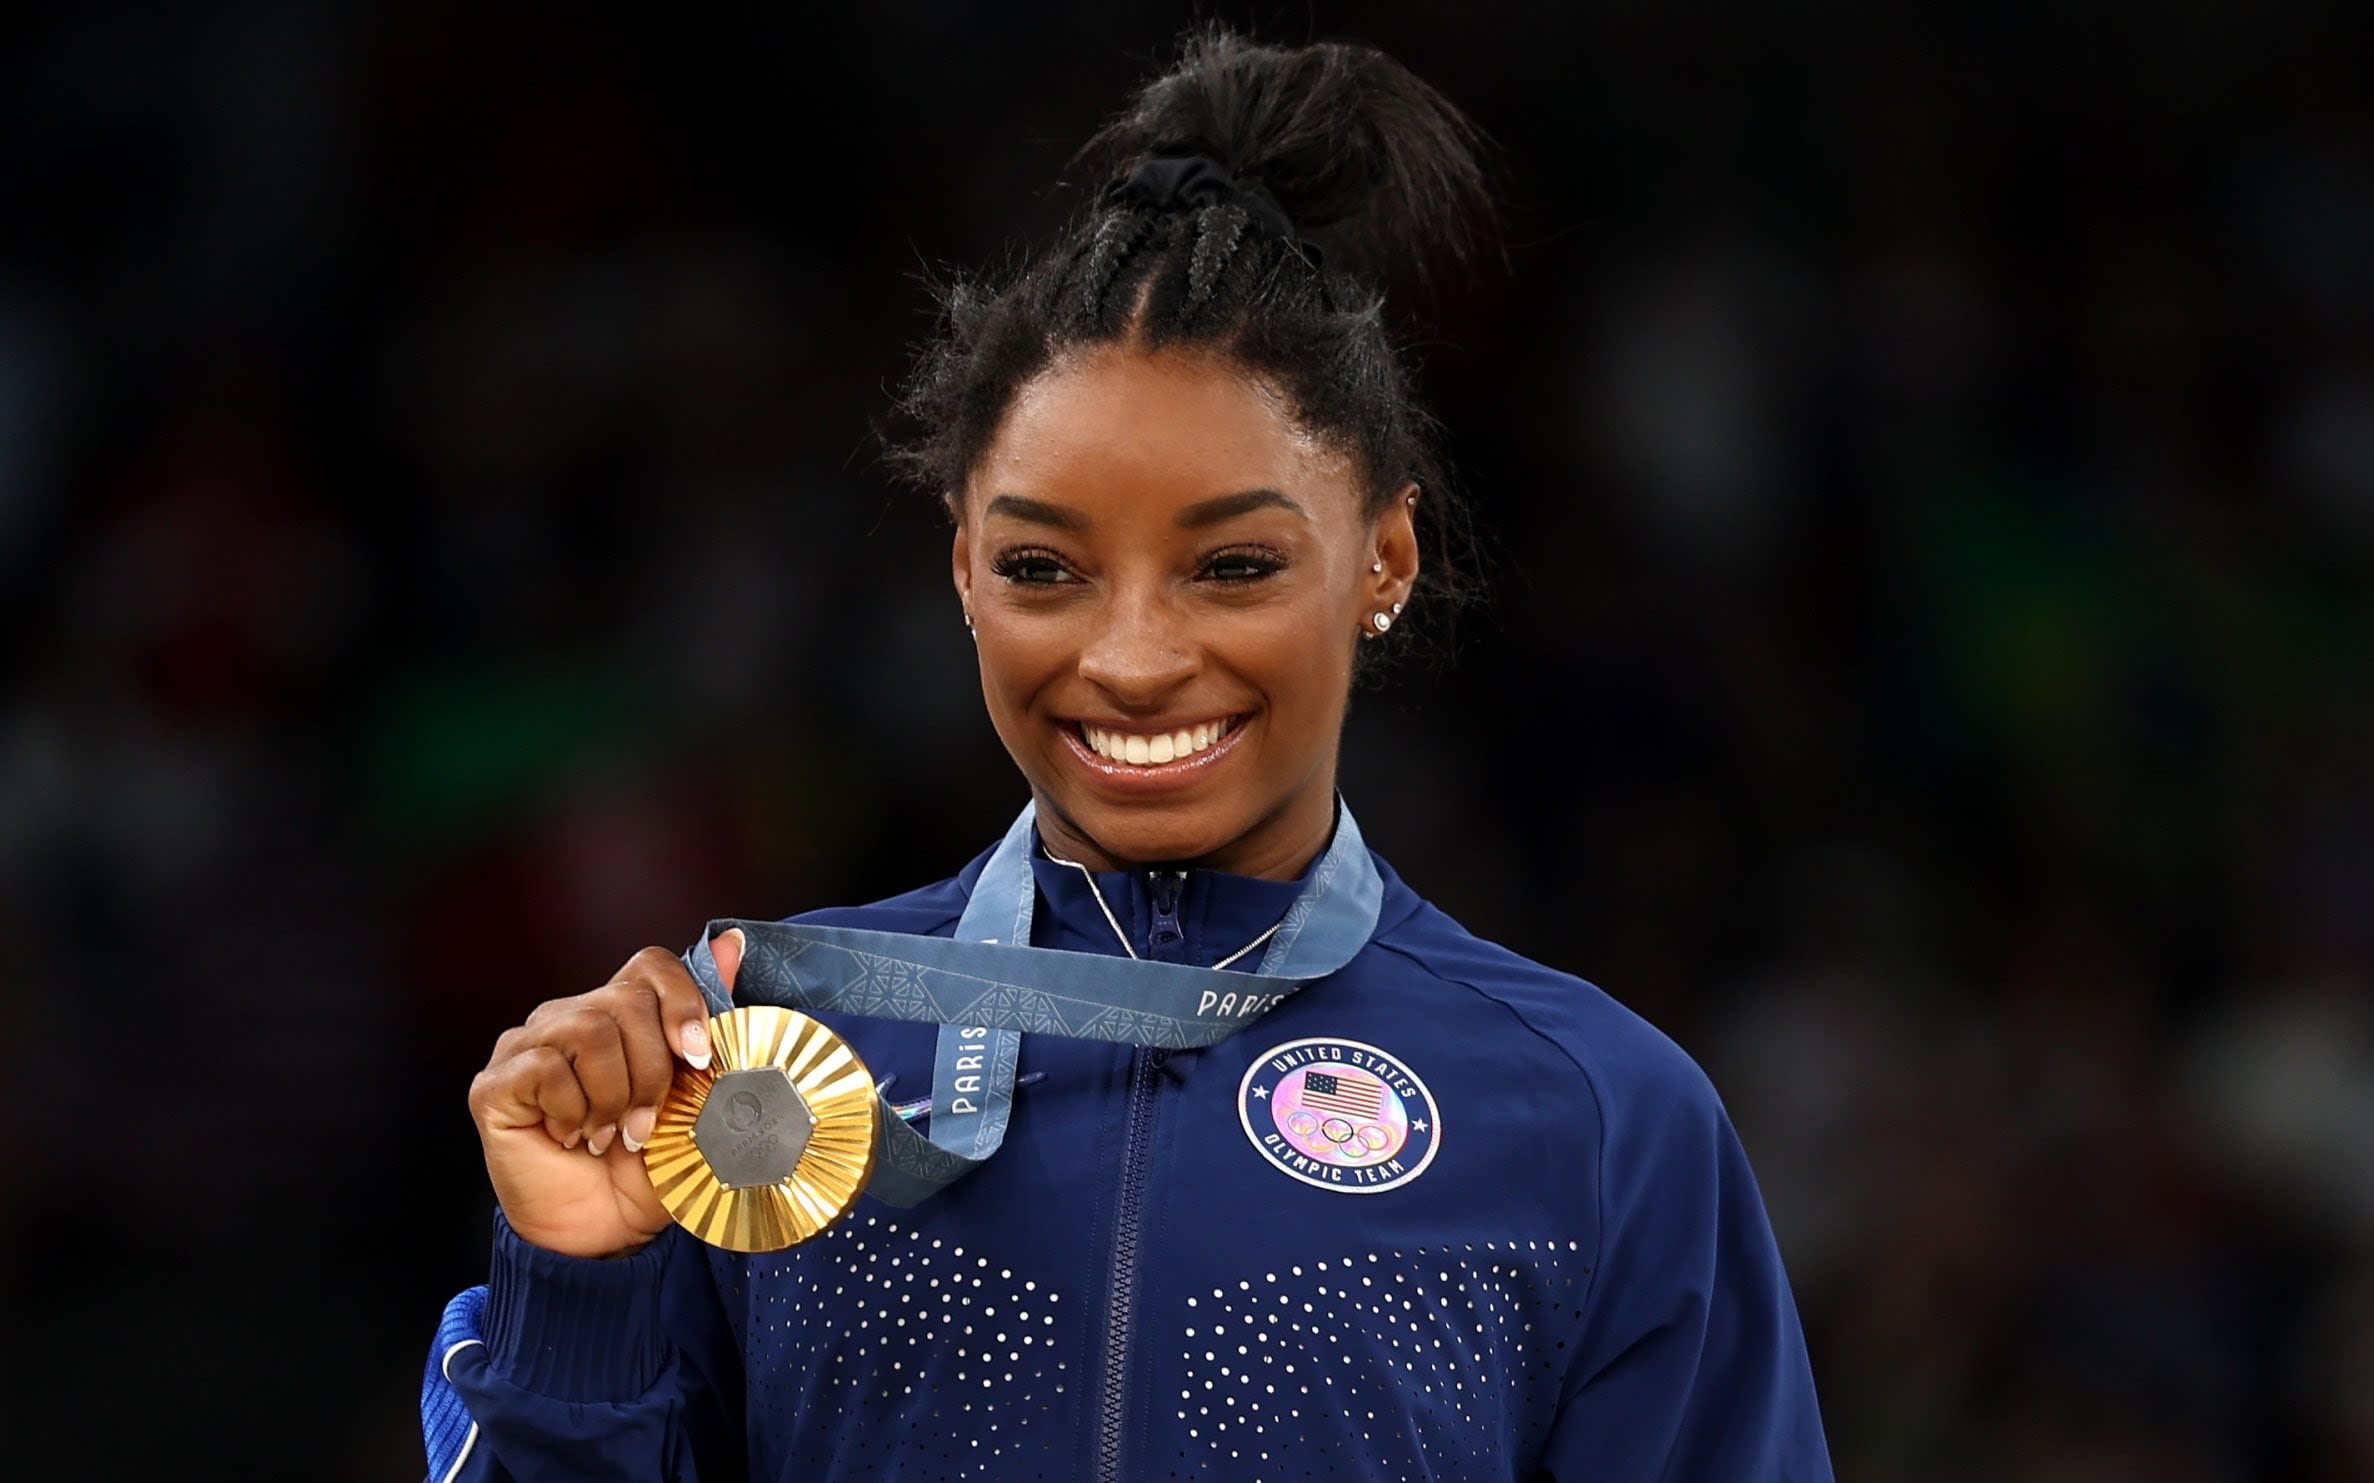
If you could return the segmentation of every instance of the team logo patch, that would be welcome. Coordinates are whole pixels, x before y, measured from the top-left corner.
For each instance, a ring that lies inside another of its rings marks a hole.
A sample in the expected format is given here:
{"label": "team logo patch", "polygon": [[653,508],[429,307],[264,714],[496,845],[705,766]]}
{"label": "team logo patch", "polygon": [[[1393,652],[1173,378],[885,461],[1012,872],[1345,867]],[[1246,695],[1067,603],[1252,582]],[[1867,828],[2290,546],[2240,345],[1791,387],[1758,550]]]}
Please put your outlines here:
{"label": "team logo patch", "polygon": [[1374,1193],[1407,1183],[1424,1171],[1440,1146],[1438,1107],[1424,1083],[1395,1057],[1364,1043],[1322,1037],[1300,1039],[1276,1046],[1256,1060],[1242,1079],[1238,1096],[1241,1125],[1256,1149],[1280,1170],[1302,1182],[1344,1193]]}

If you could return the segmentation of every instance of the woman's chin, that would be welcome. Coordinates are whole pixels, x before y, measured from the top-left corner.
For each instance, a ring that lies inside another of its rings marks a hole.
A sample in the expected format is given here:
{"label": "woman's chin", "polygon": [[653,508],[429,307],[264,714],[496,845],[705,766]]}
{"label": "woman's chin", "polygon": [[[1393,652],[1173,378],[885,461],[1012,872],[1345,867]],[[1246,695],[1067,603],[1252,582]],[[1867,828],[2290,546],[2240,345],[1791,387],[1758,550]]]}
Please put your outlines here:
{"label": "woman's chin", "polygon": [[1203,861],[1224,851],[1240,831],[1231,831],[1214,818],[1210,809],[1154,805],[1121,808],[1086,801],[1081,807],[1064,811],[1097,853],[1106,857],[1112,868],[1124,869]]}

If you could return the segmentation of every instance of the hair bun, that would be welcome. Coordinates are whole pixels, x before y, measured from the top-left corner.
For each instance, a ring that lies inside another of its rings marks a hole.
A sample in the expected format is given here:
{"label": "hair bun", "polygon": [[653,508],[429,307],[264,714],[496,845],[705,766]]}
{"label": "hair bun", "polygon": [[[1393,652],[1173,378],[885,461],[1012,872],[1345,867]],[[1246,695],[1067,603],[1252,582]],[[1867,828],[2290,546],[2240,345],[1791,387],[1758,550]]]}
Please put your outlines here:
{"label": "hair bun", "polygon": [[1294,223],[1260,185],[1239,181],[1219,162],[1202,155],[1166,155],[1145,158],[1104,192],[1104,198],[1156,210],[1194,210],[1217,206],[1234,206],[1246,212],[1252,223],[1273,237],[1294,238]]}
{"label": "hair bun", "polygon": [[1400,256],[1423,269],[1425,249],[1439,245],[1463,256],[1484,195],[1476,129],[1451,103],[1395,60],[1368,47],[1330,42],[1287,48],[1259,45],[1223,27],[1189,33],[1176,65],[1144,86],[1128,107],[1089,142],[1079,157],[1108,183],[1155,156],[1206,156],[1274,201],[1300,235],[1325,248],[1331,265],[1378,273]]}

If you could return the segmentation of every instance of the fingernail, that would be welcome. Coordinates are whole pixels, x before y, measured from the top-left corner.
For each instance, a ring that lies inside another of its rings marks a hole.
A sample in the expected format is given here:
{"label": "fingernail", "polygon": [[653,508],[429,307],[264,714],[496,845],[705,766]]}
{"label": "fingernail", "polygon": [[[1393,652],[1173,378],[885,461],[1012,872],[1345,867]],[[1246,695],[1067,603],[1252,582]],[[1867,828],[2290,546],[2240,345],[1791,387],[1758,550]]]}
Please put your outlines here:
{"label": "fingernail", "polygon": [[575,1149],[583,1137],[583,1129],[572,1129],[563,1141],[564,1148]]}
{"label": "fingernail", "polygon": [[652,1134],[658,1112],[658,1108],[647,1107],[635,1109],[629,1113],[620,1125],[620,1139],[627,1151],[637,1153],[642,1152]]}
{"label": "fingernail", "polygon": [[707,1030],[704,1021],[694,1020],[686,1023],[681,1033],[681,1038],[684,1058],[695,1069],[708,1069],[711,1059],[711,1049]]}
{"label": "fingernail", "polygon": [[595,1131],[587,1141],[586,1147],[589,1154],[599,1157],[605,1153],[617,1131],[617,1125],[605,1125],[605,1126]]}

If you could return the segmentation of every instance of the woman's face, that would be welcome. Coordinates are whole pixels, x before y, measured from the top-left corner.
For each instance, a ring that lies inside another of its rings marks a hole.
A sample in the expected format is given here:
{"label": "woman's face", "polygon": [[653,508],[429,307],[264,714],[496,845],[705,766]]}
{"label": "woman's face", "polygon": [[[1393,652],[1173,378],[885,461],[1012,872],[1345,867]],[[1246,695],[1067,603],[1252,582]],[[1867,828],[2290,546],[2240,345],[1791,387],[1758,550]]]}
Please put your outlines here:
{"label": "woman's face", "polygon": [[1365,515],[1351,459],[1297,429],[1275,396],[1241,369],[1210,354],[1106,345],[1065,359],[1022,388],[964,490],[952,556],[955,581],[975,629],[986,704],[1002,740],[1032,787],[1050,849],[1097,868],[1189,862],[1244,874],[1291,878],[1324,846],[1332,826],[1336,755],[1359,633],[1407,594],[1418,563],[1407,490],[1375,521]]}

